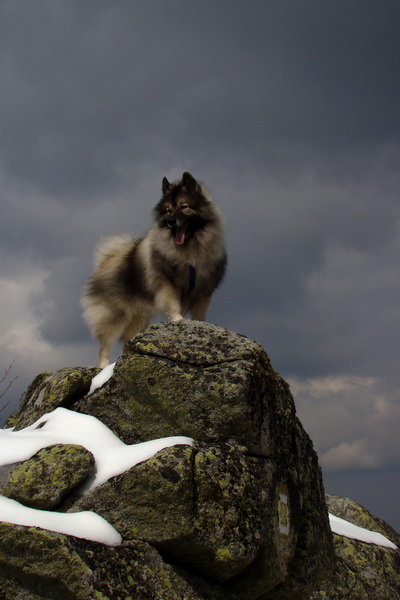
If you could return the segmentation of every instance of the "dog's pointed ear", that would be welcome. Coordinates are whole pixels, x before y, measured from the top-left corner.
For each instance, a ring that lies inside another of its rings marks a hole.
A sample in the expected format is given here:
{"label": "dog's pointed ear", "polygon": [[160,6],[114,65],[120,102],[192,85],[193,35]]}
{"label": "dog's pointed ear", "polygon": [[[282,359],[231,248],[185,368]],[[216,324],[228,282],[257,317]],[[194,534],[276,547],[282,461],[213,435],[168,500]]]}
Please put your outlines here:
{"label": "dog's pointed ear", "polygon": [[168,181],[166,177],[164,177],[162,181],[162,191],[165,196],[170,190],[171,188],[172,187],[170,182]]}
{"label": "dog's pointed ear", "polygon": [[182,184],[188,191],[189,192],[195,192],[199,187],[198,183],[197,182],[192,175],[188,172],[184,172],[182,176]]}

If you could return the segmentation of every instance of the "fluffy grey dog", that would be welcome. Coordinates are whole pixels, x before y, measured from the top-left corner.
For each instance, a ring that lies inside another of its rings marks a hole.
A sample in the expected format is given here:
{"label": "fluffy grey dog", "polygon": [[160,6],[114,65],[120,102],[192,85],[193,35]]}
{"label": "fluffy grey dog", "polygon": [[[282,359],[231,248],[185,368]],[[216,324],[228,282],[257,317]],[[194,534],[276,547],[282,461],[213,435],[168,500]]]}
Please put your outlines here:
{"label": "fluffy grey dog", "polygon": [[172,321],[179,321],[186,312],[194,319],[205,320],[212,294],[223,279],[227,260],[220,212],[209,194],[189,173],[185,171],[180,182],[171,183],[164,177],[162,184],[162,197],[154,209],[154,224],[145,237],[135,240],[127,236],[116,236],[103,239],[96,249],[94,272],[87,283],[82,301],[84,319],[100,344],[98,367],[108,366],[111,349],[119,338],[125,343],[143,329],[155,315],[162,314]]}

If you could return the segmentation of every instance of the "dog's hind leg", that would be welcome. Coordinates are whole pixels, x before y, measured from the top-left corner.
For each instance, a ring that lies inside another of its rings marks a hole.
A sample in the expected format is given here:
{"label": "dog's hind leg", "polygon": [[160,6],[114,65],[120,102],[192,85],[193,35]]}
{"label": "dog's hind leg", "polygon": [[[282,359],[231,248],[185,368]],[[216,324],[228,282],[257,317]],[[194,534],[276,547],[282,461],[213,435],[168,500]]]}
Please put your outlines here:
{"label": "dog's hind leg", "polygon": [[111,337],[109,336],[103,336],[99,337],[100,347],[98,362],[98,366],[102,369],[106,367],[106,366],[110,364],[110,357],[111,351],[115,343],[119,337],[119,333]]}
{"label": "dog's hind leg", "polygon": [[101,368],[105,368],[110,362],[110,357],[111,351],[114,345],[120,337],[123,331],[125,323],[123,322],[119,322],[115,323],[103,324],[100,331],[99,330],[96,332],[96,336],[100,344],[100,348],[98,362],[98,366]]}
{"label": "dog's hind leg", "polygon": [[136,316],[134,319],[133,318],[123,332],[120,339],[125,344],[148,325],[149,321],[150,321],[151,315],[145,314]]}
{"label": "dog's hind leg", "polygon": [[98,367],[102,369],[109,365],[110,363],[110,356],[111,350],[113,346],[113,343],[108,343],[100,341],[100,348],[98,360]]}

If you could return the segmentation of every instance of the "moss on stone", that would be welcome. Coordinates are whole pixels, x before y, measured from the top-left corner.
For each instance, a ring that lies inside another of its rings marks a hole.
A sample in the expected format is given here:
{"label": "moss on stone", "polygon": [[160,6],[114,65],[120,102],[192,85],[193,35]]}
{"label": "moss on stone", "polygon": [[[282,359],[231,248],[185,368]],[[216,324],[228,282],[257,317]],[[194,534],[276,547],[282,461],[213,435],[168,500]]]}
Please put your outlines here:
{"label": "moss on stone", "polygon": [[69,444],[61,444],[47,447],[42,449],[31,458],[16,465],[10,473],[6,482],[2,487],[2,494],[32,508],[47,510],[57,507],[68,493],[81,483],[92,472],[94,465],[94,458],[92,454],[81,446]]}

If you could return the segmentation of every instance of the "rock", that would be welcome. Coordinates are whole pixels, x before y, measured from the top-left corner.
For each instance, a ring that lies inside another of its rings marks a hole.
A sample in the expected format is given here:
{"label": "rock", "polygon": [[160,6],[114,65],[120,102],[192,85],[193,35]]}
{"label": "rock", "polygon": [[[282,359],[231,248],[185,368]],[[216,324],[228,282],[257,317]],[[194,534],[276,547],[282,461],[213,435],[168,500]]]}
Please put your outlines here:
{"label": "rock", "polygon": [[[336,535],[334,535],[334,544],[337,561],[336,566],[330,578],[315,592],[309,596],[309,600],[347,600],[389,600],[400,600],[400,550],[395,550]],[[350,499],[327,495],[327,502],[330,512],[335,515],[363,528],[381,533],[400,548],[400,536],[385,522],[371,515],[367,510]]]}
{"label": "rock", "polygon": [[[294,404],[287,385],[271,366],[268,356],[260,345],[234,333],[209,324],[190,321],[184,321],[177,323],[161,323],[153,325],[130,341],[118,361],[114,376],[102,389],[76,403],[75,409],[96,416],[127,444],[179,434],[207,443],[221,442],[233,439],[248,448],[251,453],[263,455],[284,455],[291,451],[289,433],[295,413]],[[268,419],[267,411],[273,412],[276,420]]]}
{"label": "rock", "polygon": [[42,415],[53,410],[59,406],[69,408],[77,399],[86,394],[89,390],[92,378],[100,371],[95,367],[78,367],[76,368],[63,368],[52,373],[46,372],[37,376],[22,396],[20,400],[19,410],[8,418],[4,426],[6,428],[10,428],[21,429],[33,423]]}
{"label": "rock", "polygon": [[0,599],[5,600],[108,600],[237,600],[216,584],[210,584],[194,574],[188,574],[178,567],[165,562],[156,550],[150,545],[140,541],[128,542],[119,547],[112,547],[39,529],[22,527],[0,522]]}
{"label": "rock", "polygon": [[[87,369],[79,368],[38,377],[25,394],[19,412],[8,420],[18,429],[34,422],[46,412],[60,406],[97,417],[127,445],[175,434],[195,438],[194,447],[178,446],[164,449],[152,458],[113,478],[79,499],[70,493],[58,510],[67,511],[93,510],[108,520],[123,537],[123,545],[115,549],[101,547],[102,559],[117,566],[119,553],[127,559],[120,564],[122,580],[126,580],[131,551],[133,565],[142,550],[142,572],[154,573],[146,562],[150,555],[167,560],[156,572],[167,572],[164,591],[157,595],[136,571],[128,571],[131,582],[130,596],[137,600],[168,597],[170,582],[189,582],[187,595],[173,597],[187,598],[256,600],[305,598],[333,568],[333,548],[320,469],[312,443],[296,416],[294,403],[287,384],[273,369],[263,348],[246,338],[207,323],[183,321],[152,325],[127,344],[115,367],[114,376],[99,390],[85,397],[90,383]],[[65,540],[59,552],[54,551],[54,561],[76,561],[76,548],[85,542],[61,536]],[[25,565],[13,563],[6,570],[20,586],[25,576]],[[116,575],[107,592],[92,583],[107,599],[120,597]],[[104,569],[94,551],[90,551],[92,572],[99,573]],[[9,542],[13,529],[17,539],[21,528],[9,526]],[[71,591],[68,598],[91,598]],[[36,593],[25,581],[25,588]],[[48,598],[44,593],[33,598]]]}
{"label": "rock", "polygon": [[[262,460],[245,456],[234,443],[220,447],[209,447],[203,451],[184,446],[165,449],[152,458],[104,484],[75,504],[72,510],[93,510],[113,524],[125,539],[143,539],[183,564],[193,567],[203,575],[222,582],[239,573],[252,562],[266,543],[267,526],[264,494],[268,486],[268,473]],[[271,567],[276,568],[275,556],[270,556]],[[117,496],[120,503],[114,503]]]}
{"label": "rock", "polygon": [[393,543],[400,546],[399,541],[399,536],[392,527],[382,520],[374,516],[366,509],[351,499],[333,495],[326,494],[326,500],[329,512],[358,526],[369,530],[378,532],[387,537],[390,538],[394,537]]}
{"label": "rock", "polygon": [[[86,479],[93,470],[95,461],[93,455],[81,446],[69,444],[61,444],[43,448],[30,459],[16,465],[10,470],[6,466],[5,469],[10,472],[0,488],[0,493],[29,507],[44,510],[49,510],[55,508],[61,503],[65,496]],[[0,467],[1,471],[5,467]]]}

